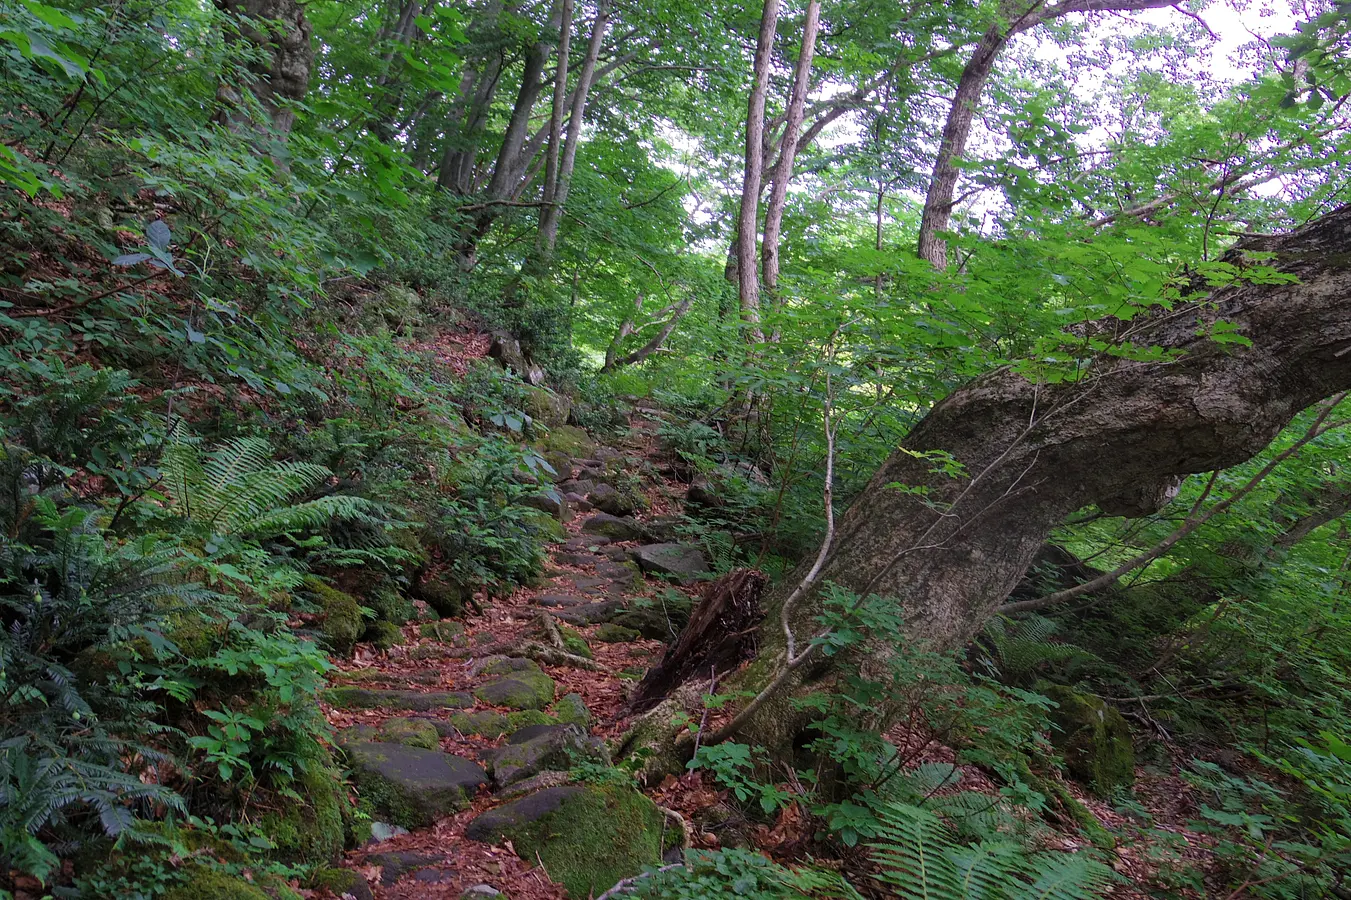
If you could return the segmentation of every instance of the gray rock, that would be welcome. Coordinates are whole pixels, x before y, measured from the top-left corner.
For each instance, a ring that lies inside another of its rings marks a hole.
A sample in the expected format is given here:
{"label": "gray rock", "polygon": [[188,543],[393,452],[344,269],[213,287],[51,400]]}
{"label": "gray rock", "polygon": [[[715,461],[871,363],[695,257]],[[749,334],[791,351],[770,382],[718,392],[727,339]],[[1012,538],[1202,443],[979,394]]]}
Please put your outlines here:
{"label": "gray rock", "polygon": [[533,669],[521,669],[480,686],[474,692],[474,696],[485,703],[517,710],[541,710],[554,701],[555,682],[535,665]]}
{"label": "gray rock", "polygon": [[381,884],[385,886],[392,885],[405,875],[444,860],[440,857],[413,851],[391,851],[368,855],[366,864],[381,867]]}
{"label": "gray rock", "polygon": [[559,699],[552,708],[552,713],[560,722],[565,724],[569,723],[577,725],[584,729],[588,729],[592,721],[592,717],[590,712],[581,696],[575,693],[570,693]]}
{"label": "gray rock", "polygon": [[571,517],[571,511],[567,502],[561,493],[556,490],[550,490],[524,496],[517,501],[519,505],[525,506],[551,514],[563,522],[567,522]]}
{"label": "gray rock", "polygon": [[587,512],[593,509],[592,505],[586,499],[583,495],[575,493],[568,493],[564,495],[571,506],[579,512]]}
{"label": "gray rock", "polygon": [[591,602],[584,598],[571,595],[553,594],[546,594],[537,598],[536,604],[540,606],[552,608],[568,608],[586,604],[586,603]]}
{"label": "gray rock", "polygon": [[610,620],[613,624],[639,633],[642,637],[653,640],[668,641],[674,640],[680,632],[680,625],[670,621],[661,611],[649,608],[627,610],[616,615]]}
{"label": "gray rock", "polygon": [[499,789],[495,795],[499,800],[506,801],[545,789],[568,784],[571,780],[570,772],[546,770],[534,776],[515,783],[508,787]]}
{"label": "gray rock", "polygon": [[630,518],[622,518],[606,513],[599,513],[588,518],[583,524],[581,530],[585,533],[602,535],[614,541],[628,541],[641,539],[643,535],[643,528],[638,522]]}
{"label": "gray rock", "polygon": [[572,538],[563,544],[563,549],[574,552],[589,550],[594,547],[598,548],[609,544],[611,539],[598,535],[586,535]]}
{"label": "gray rock", "polygon": [[716,490],[705,476],[699,475],[693,479],[686,492],[685,503],[690,506],[712,509],[718,509],[726,505],[726,498]]}
{"label": "gray rock", "polygon": [[423,693],[411,691],[379,690],[343,686],[326,689],[321,693],[321,700],[337,708],[360,709],[383,707],[402,710],[428,711],[446,708],[466,708],[474,706],[474,699],[470,694],[462,692],[433,692]]}
{"label": "gray rock", "polygon": [[408,829],[395,825],[378,821],[373,821],[371,825],[371,836],[370,843],[379,843],[409,833]]}
{"label": "gray rock", "polygon": [[589,736],[578,726],[569,724],[550,726],[531,726],[513,735],[506,745],[495,753],[492,760],[492,773],[495,783],[503,788],[547,770],[568,770],[576,759],[583,758],[609,765],[609,752],[601,739]]}
{"label": "gray rock", "polygon": [[526,410],[535,419],[550,428],[565,425],[568,420],[572,404],[571,398],[542,387],[528,387],[525,393],[525,402]]}
{"label": "gray rock", "polygon": [[487,884],[479,884],[470,887],[461,893],[459,900],[493,900],[504,896],[500,891]]}
{"label": "gray rock", "polygon": [[709,572],[708,561],[701,550],[690,545],[674,543],[662,543],[641,546],[633,550],[631,555],[643,571],[671,576],[683,583],[690,583]]}
{"label": "gray rock", "polygon": [[389,743],[363,743],[346,746],[354,782],[363,798],[369,801],[377,812],[396,825],[407,828],[427,827],[437,820],[466,807],[479,786],[488,783],[487,775],[481,767],[471,761],[450,754]]}
{"label": "gray rock", "polygon": [[562,609],[555,613],[555,617],[569,624],[586,626],[607,621],[611,619],[623,609],[623,603],[618,600],[603,600]]}
{"label": "gray rock", "polygon": [[466,827],[465,834],[466,839],[487,843],[496,843],[505,834],[537,821],[557,811],[565,801],[585,792],[582,786],[567,785],[545,789],[479,815]]}
{"label": "gray rock", "polygon": [[502,366],[515,372],[529,385],[540,385],[546,376],[542,367],[530,360],[523,351],[518,341],[506,332],[493,332],[493,341],[489,349],[489,355],[498,361]]}
{"label": "gray rock", "polygon": [[585,496],[592,492],[596,486],[595,482],[589,479],[568,479],[558,484],[558,489],[565,494],[573,493]]}
{"label": "gray rock", "polygon": [[561,565],[568,565],[578,567],[584,567],[595,563],[597,559],[593,554],[583,553],[555,552],[553,555],[554,561]]}

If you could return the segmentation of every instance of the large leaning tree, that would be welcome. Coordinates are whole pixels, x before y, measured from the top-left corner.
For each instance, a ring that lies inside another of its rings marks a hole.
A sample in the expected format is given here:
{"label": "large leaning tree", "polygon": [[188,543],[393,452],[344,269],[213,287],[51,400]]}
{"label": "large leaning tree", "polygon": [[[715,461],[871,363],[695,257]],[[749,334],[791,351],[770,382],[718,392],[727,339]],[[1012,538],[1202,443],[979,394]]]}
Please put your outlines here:
{"label": "large leaning tree", "polygon": [[[781,752],[789,750],[812,721],[789,700],[832,685],[844,671],[882,671],[895,646],[876,640],[844,658],[816,652],[826,586],[832,583],[862,596],[877,595],[902,606],[907,638],[940,650],[958,648],[970,640],[1018,584],[1051,531],[1075,511],[1093,504],[1110,515],[1143,516],[1160,510],[1187,475],[1234,466],[1259,454],[1296,415],[1351,388],[1351,204],[1284,235],[1245,238],[1225,258],[1239,273],[1235,281],[1217,289],[1184,289],[1183,300],[1131,321],[1101,320],[1082,327],[1077,337],[1101,347],[1153,347],[1163,353],[1104,352],[1085,360],[1081,378],[1040,384],[1005,366],[950,393],[915,427],[842,517],[819,558],[807,560],[767,596],[755,661],[720,683],[754,698],[705,741],[737,736]],[[679,688],[634,724],[626,751],[645,746],[655,751],[652,766],[672,764],[671,708],[690,702],[707,688],[707,660],[679,660],[680,671],[701,673],[705,682]],[[697,655],[720,647],[716,629],[700,641],[687,634],[675,645]],[[1239,342],[1215,339],[1217,322],[1243,336]],[[717,618],[696,612],[691,628]]]}

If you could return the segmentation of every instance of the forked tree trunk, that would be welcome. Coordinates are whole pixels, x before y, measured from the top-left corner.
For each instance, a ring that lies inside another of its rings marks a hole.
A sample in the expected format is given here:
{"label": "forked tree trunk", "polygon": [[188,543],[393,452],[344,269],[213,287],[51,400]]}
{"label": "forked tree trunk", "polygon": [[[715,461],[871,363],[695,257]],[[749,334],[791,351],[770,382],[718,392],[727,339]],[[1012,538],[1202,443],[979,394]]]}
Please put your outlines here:
{"label": "forked tree trunk", "polygon": [[[1017,585],[1050,532],[1074,511],[1094,504],[1113,515],[1145,515],[1168,503],[1184,475],[1233,466],[1258,455],[1299,412],[1351,385],[1351,205],[1284,236],[1244,241],[1242,249],[1275,253],[1270,265],[1299,278],[1295,284],[1241,283],[1219,289],[1191,305],[1127,323],[1107,320],[1088,325],[1094,339],[1111,341],[1129,329],[1131,342],[1176,351],[1172,361],[1139,362],[1104,356],[1093,359],[1084,377],[1076,383],[1035,384],[1006,367],[977,379],[945,398],[920,422],[843,516],[816,587],[831,581],[862,595],[875,594],[901,603],[908,636],[942,650],[966,644]],[[788,708],[785,697],[835,678],[838,659],[815,657],[784,679],[780,698],[761,704],[739,730],[749,741],[785,749],[805,722]],[[806,563],[768,596],[758,659],[731,688],[759,691],[780,667],[787,643],[778,625],[785,596],[804,576]],[[788,616],[801,654],[824,608],[816,589],[806,593]],[[1215,342],[1204,334],[1217,319],[1232,322],[1251,345]],[[893,648],[878,644],[853,660],[865,672],[880,664]],[[953,459],[963,467],[961,477],[948,477],[914,453]],[[670,711],[658,706],[637,741],[650,744],[650,727]],[[1242,270],[1246,258],[1238,249],[1226,258]],[[897,484],[923,489],[925,496],[893,488]]]}
{"label": "forked tree trunk", "polygon": [[758,210],[763,177],[766,99],[780,4],[780,0],[764,0],[753,67],[752,87],[748,97],[743,182],[736,229],[737,276],[740,305],[748,339],[754,343],[764,342],[760,320],[760,290],[757,261],[759,221]]}

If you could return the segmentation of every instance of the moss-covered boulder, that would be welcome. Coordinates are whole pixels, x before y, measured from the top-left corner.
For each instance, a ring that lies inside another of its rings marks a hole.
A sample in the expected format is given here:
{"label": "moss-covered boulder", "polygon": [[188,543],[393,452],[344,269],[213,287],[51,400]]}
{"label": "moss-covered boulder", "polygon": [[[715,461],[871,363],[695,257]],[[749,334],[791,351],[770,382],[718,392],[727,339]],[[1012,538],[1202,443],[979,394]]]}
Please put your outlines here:
{"label": "moss-covered boulder", "polygon": [[527,507],[522,510],[524,519],[533,527],[537,534],[549,542],[561,542],[567,539],[568,533],[557,515],[536,509]]}
{"label": "moss-covered boulder", "polygon": [[353,770],[352,778],[360,794],[384,820],[408,829],[425,827],[467,806],[479,786],[487,783],[486,772],[476,764],[455,755],[389,743],[363,743],[345,747]]}
{"label": "moss-covered boulder", "polygon": [[668,618],[663,611],[650,607],[625,610],[613,618],[613,623],[626,629],[638,632],[642,637],[653,640],[672,641],[680,634],[681,624]]}
{"label": "moss-covered boulder", "polygon": [[579,631],[566,625],[560,625],[559,632],[564,644],[564,649],[571,654],[587,659],[593,659],[593,653],[586,639]]}
{"label": "moss-covered boulder", "polygon": [[417,591],[419,599],[423,601],[442,618],[449,618],[458,616],[462,613],[467,600],[472,597],[472,590],[464,586],[449,580],[440,578],[430,578],[419,584]]}
{"label": "moss-covered boulder", "polygon": [[357,900],[373,900],[373,894],[364,877],[351,869],[337,868],[326,868],[318,870],[311,875],[308,886],[313,889],[327,890],[338,897],[349,895]]}
{"label": "moss-covered boulder", "polygon": [[569,724],[547,726],[532,726],[512,735],[506,746],[499,749],[492,755],[491,768],[494,781],[501,788],[523,781],[546,770],[567,771],[577,761],[587,760],[608,765],[611,759],[603,740],[589,736],[580,726]]}
{"label": "moss-covered boulder", "polygon": [[572,406],[571,398],[540,386],[527,386],[525,390],[525,408],[535,421],[551,429],[556,429],[566,425]]}
{"label": "moss-covered boulder", "polygon": [[328,585],[318,578],[311,576],[306,579],[304,585],[307,596],[320,612],[319,630],[327,647],[336,654],[345,656],[350,654],[365,628],[359,603],[350,595]]}
{"label": "moss-covered boulder", "polygon": [[383,621],[375,621],[369,625],[364,636],[366,640],[370,641],[374,647],[380,650],[388,650],[402,643],[404,637],[400,628],[391,622]]}
{"label": "moss-covered boulder", "polygon": [[459,712],[451,714],[446,721],[447,734],[450,728],[461,734],[495,738],[505,734],[512,734],[520,729],[533,725],[545,725],[556,724],[559,720],[539,710],[525,710],[507,714],[491,711]]}
{"label": "moss-covered boulder", "polygon": [[333,707],[353,709],[368,709],[382,707],[415,711],[429,711],[447,708],[463,709],[474,706],[473,697],[465,692],[421,692],[397,690],[382,690],[345,686],[326,689],[321,695],[321,699]]}
{"label": "moss-covered boulder", "polygon": [[[478,816],[465,831],[468,839],[497,844],[510,839],[514,851],[524,860],[540,859],[554,881],[563,883],[571,900],[581,900],[601,894],[622,879],[640,873],[645,866],[659,864],[662,854],[663,816],[651,800],[631,788],[608,785],[567,785],[541,790]],[[673,835],[672,844],[680,839]]]}
{"label": "moss-covered boulder", "polygon": [[190,868],[186,882],[171,889],[163,895],[163,900],[273,900],[261,888],[237,876],[230,875],[223,871],[199,865],[195,865]]}
{"label": "moss-covered boulder", "polygon": [[637,630],[617,623],[612,622],[600,625],[593,634],[594,639],[603,643],[623,643],[635,641],[642,637],[641,633]]}
{"label": "moss-covered boulder", "polygon": [[302,800],[288,800],[277,810],[266,813],[260,821],[260,826],[273,842],[276,848],[271,855],[284,862],[305,865],[320,865],[334,862],[342,852],[345,841],[344,813],[346,798],[341,777],[326,750],[322,751],[323,761],[316,759],[307,760],[307,771],[297,772],[294,788]]}
{"label": "moss-covered boulder", "polygon": [[419,634],[423,637],[457,645],[467,643],[464,638],[465,634],[464,626],[459,622],[447,620],[425,623],[419,627]]}
{"label": "moss-covered boulder", "polygon": [[597,513],[586,520],[581,527],[582,532],[591,535],[599,535],[618,542],[637,540],[641,539],[644,533],[642,527],[636,520],[625,517],[619,517],[605,513]]}
{"label": "moss-covered boulder", "polygon": [[575,693],[571,693],[559,699],[554,705],[551,711],[559,723],[576,725],[584,729],[589,729],[591,722],[591,714],[581,696]]}
{"label": "moss-covered boulder", "polygon": [[430,750],[438,749],[440,745],[438,730],[430,720],[407,717],[399,717],[390,719],[383,723],[379,730],[379,740]]}
{"label": "moss-covered boulder", "polygon": [[596,444],[585,430],[576,426],[560,425],[550,429],[541,443],[541,449],[565,454],[573,459],[590,457],[596,449]]}
{"label": "moss-covered boulder", "polygon": [[1108,797],[1119,789],[1133,784],[1135,759],[1129,728],[1120,713],[1099,698],[1076,691],[1070,687],[1040,681],[1035,688],[1056,703],[1057,707],[1048,714],[1054,727],[1051,736],[1052,743],[1064,758],[1069,775],[1093,789],[1099,796]]}
{"label": "moss-covered boulder", "polygon": [[500,676],[473,691],[476,698],[487,704],[519,710],[542,710],[554,701],[555,682],[531,660],[519,659],[504,659],[494,661],[483,669],[486,674]]}

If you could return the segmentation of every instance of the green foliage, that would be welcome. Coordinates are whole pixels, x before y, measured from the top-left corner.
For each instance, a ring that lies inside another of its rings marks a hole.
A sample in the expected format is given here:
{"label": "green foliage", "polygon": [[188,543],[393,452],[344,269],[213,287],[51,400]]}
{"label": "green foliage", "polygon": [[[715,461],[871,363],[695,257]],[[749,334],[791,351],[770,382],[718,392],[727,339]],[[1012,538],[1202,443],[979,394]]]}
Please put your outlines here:
{"label": "green foliage", "polygon": [[809,867],[791,868],[779,865],[757,853],[735,849],[725,849],[716,851],[687,851],[684,865],[664,870],[639,880],[619,896],[657,900],[729,900],[733,898],[752,898],[756,900],[810,900],[814,898],[859,898],[859,894],[839,876],[824,870]]}
{"label": "green foliage", "polygon": [[971,845],[959,844],[944,823],[929,811],[893,803],[878,810],[881,823],[878,840],[868,845],[880,869],[878,880],[897,891],[900,897],[965,899],[974,898],[1091,898],[1099,896],[1117,877],[1109,868],[1081,853],[1030,853],[1018,843],[993,840]]}

